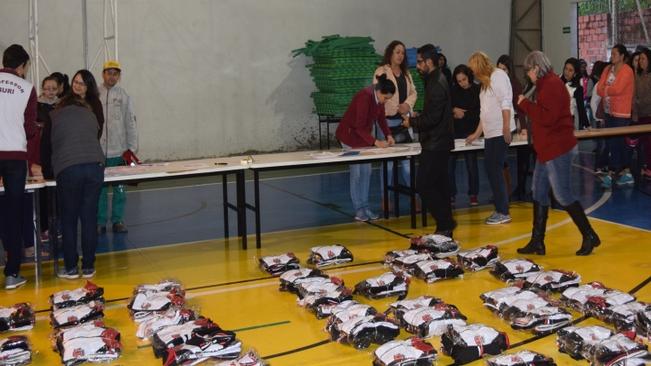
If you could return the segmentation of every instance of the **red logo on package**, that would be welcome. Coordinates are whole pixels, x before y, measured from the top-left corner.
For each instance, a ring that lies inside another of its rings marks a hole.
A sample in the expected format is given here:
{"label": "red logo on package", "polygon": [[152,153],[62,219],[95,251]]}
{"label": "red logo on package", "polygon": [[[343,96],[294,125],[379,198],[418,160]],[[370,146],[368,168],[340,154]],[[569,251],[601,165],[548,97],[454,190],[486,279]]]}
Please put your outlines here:
{"label": "red logo on package", "polygon": [[398,353],[393,356],[394,361],[401,361],[405,359],[405,355]]}
{"label": "red logo on package", "polygon": [[67,301],[71,299],[71,296],[67,293],[63,293],[65,294],[61,294],[63,295],[61,296],[64,301]]}
{"label": "red logo on package", "polygon": [[425,322],[430,322],[434,319],[433,318],[430,314],[425,314],[422,316],[422,320]]}
{"label": "red logo on package", "polygon": [[72,355],[75,358],[80,358],[84,356],[85,354],[84,350],[81,348],[77,348],[73,350]]}

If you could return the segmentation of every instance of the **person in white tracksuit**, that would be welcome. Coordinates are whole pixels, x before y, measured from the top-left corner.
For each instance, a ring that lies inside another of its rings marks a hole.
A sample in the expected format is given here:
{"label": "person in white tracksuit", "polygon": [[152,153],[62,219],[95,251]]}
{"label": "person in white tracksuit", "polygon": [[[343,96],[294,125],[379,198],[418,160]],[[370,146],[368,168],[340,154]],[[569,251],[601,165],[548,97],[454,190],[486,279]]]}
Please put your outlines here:
{"label": "person in white tracksuit", "polygon": [[[100,143],[106,159],[106,167],[127,165],[137,160],[135,153],[138,148],[138,135],[136,119],[131,98],[124,89],[117,85],[121,75],[121,65],[116,61],[108,61],[104,64],[102,76],[104,82],[99,88],[101,102],[103,106],[105,122],[104,129],[100,139]],[[112,207],[110,219],[112,224],[113,233],[127,233],[127,228],[124,222],[124,211],[126,203],[126,187],[122,184],[114,184],[113,189]],[[98,206],[98,234],[104,234],[106,230],[106,225],[108,218],[108,185],[103,186]]]}

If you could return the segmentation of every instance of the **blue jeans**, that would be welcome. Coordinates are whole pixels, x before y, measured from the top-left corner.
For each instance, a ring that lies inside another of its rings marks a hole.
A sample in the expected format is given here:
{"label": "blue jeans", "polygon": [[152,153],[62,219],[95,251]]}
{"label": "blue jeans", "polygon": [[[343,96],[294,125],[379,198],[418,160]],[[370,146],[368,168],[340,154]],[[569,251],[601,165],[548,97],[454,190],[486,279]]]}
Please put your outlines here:
{"label": "blue jeans", "polygon": [[[410,165],[409,160],[405,159],[400,161],[400,165],[398,168],[400,174],[399,177],[399,182],[406,186],[410,186]],[[394,172],[393,166],[393,162],[389,161],[387,164],[387,169],[388,181],[391,186]],[[387,119],[387,123],[390,128],[398,126],[402,124],[402,119]],[[376,133],[377,138],[381,140],[385,139],[385,136],[383,132],[380,128],[377,128]],[[383,170],[380,170],[380,174],[381,189],[384,189],[383,185],[384,183]]]}
{"label": "blue jeans", "polygon": [[[606,148],[602,153],[600,159],[600,166],[608,166],[609,170],[619,174],[625,167],[630,167],[630,154],[627,153],[625,141],[625,136],[615,136],[613,137],[606,138]],[[628,118],[624,118],[614,117],[607,114],[605,120],[605,127],[609,128],[612,127],[621,127],[630,125],[632,119]]]}
{"label": "blue jeans", "polygon": [[[350,192],[351,198],[355,211],[362,209],[369,208],[369,196],[370,182],[372,171],[372,163],[363,163],[361,164],[352,164],[349,166],[350,174]],[[343,149],[351,149],[351,147],[342,143]]]}
{"label": "blue jeans", "polygon": [[505,180],[504,179],[503,170],[508,147],[502,135],[497,137],[485,139],[485,148],[484,152],[485,158],[485,166],[492,192],[495,208],[499,214],[509,215],[508,197]]}
{"label": "blue jeans", "polygon": [[568,206],[577,200],[572,191],[571,180],[572,163],[578,153],[578,146],[575,146],[572,150],[549,161],[544,162],[537,161],[535,165],[532,188],[533,194],[533,199],[538,202],[543,206],[549,206],[551,202],[549,193],[551,189],[557,201],[563,206]]}
{"label": "blue jeans", "polygon": [[450,193],[453,198],[457,193],[456,180],[456,162],[459,155],[463,155],[468,176],[468,195],[478,195],[479,187],[479,178],[477,158],[477,152],[471,151],[470,152],[458,153],[451,153],[448,167],[449,179],[449,185]]}
{"label": "blue jeans", "polygon": [[94,269],[95,253],[97,245],[97,209],[100,192],[104,178],[104,165],[100,163],[87,163],[70,166],[56,176],[58,201],[61,208],[64,255],[65,269],[69,271],[77,268],[79,257],[77,251],[77,222],[81,222],[82,269]]}
{"label": "blue jeans", "polygon": [[0,210],[2,210],[4,222],[5,234],[3,238],[3,246],[7,254],[4,272],[5,276],[19,275],[20,266],[22,259],[23,207],[27,169],[27,162],[24,160],[0,160],[0,175],[3,181],[5,200]]}

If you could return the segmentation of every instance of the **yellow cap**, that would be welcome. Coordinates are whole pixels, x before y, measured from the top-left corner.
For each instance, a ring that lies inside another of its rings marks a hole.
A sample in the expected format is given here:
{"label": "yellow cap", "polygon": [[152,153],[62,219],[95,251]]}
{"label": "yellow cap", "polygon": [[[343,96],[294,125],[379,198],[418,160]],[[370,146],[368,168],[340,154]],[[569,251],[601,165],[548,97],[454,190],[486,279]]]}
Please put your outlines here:
{"label": "yellow cap", "polygon": [[109,60],[105,62],[103,66],[103,70],[114,69],[118,69],[116,70],[121,71],[121,66],[119,62],[114,60]]}

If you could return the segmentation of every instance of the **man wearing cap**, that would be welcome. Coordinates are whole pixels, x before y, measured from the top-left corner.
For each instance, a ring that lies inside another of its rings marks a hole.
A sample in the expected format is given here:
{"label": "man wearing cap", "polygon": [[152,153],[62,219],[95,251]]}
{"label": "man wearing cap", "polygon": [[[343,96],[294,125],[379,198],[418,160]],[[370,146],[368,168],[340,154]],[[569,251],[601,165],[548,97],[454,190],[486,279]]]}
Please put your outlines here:
{"label": "man wearing cap", "polygon": [[4,268],[5,282],[5,289],[10,290],[15,289],[25,284],[26,280],[19,273],[22,257],[22,235],[23,201],[27,170],[27,140],[36,134],[37,99],[35,90],[32,84],[23,79],[29,67],[29,56],[22,46],[15,44],[10,46],[4,51],[2,62],[4,68],[0,69],[0,172],[5,192],[5,202],[0,207],[2,211],[6,234],[3,240],[3,245],[6,252],[6,263]]}
{"label": "man wearing cap", "polygon": [[[138,147],[138,137],[136,120],[131,99],[124,89],[117,85],[121,75],[121,67],[119,62],[111,60],[104,63],[102,76],[103,84],[99,86],[100,99],[103,105],[105,122],[100,140],[101,146],[106,158],[106,167],[128,165],[138,161],[135,155]],[[122,184],[112,185],[113,193],[111,215],[112,229],[114,233],[127,233],[127,228],[124,222],[124,210],[126,202],[126,187]],[[108,203],[108,185],[105,185],[102,189],[98,206],[98,234],[104,234],[106,230]]]}

